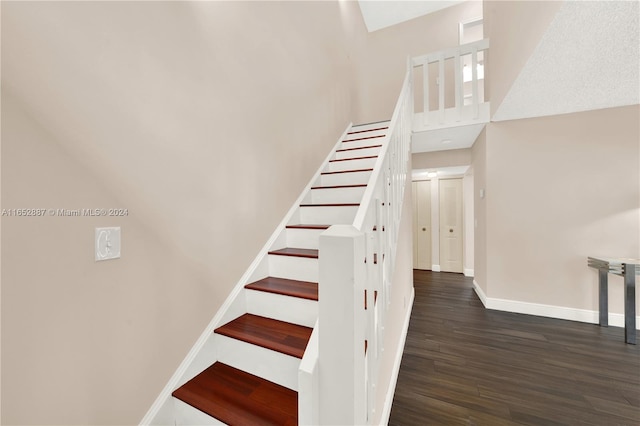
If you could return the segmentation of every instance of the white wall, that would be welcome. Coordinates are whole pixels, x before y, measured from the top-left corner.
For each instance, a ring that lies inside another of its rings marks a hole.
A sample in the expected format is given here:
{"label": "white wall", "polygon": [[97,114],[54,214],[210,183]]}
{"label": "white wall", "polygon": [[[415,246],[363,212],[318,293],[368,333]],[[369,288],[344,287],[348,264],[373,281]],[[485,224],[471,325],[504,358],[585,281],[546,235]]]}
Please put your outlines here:
{"label": "white wall", "polygon": [[471,167],[463,178],[463,201],[464,241],[464,245],[463,268],[465,276],[473,276],[474,274],[474,221],[474,186],[473,171]]}
{"label": "white wall", "polygon": [[430,180],[431,184],[431,227],[432,233],[431,237],[432,245],[432,270],[437,272],[441,270],[440,263],[440,228],[439,224],[440,214],[440,191],[439,178],[435,177]]}
{"label": "white wall", "polygon": [[542,36],[549,26],[553,18],[562,5],[564,1],[537,1],[533,0],[517,1],[488,0],[482,2],[483,25],[485,37],[491,39],[491,47],[488,53],[485,68],[485,98],[491,101],[491,115],[497,110]]}
{"label": "white wall", "polygon": [[[486,276],[480,280],[487,297],[503,308],[593,322],[597,321],[597,271],[587,267],[587,256],[605,255],[636,258],[640,257],[640,132],[638,125],[640,107],[636,105],[555,116],[491,123],[486,128],[486,198],[475,205],[486,209]],[[612,323],[621,324],[623,305],[622,278],[610,276],[610,311],[614,316]],[[476,254],[476,279],[480,278],[479,271],[481,261]],[[477,181],[479,160],[474,166]],[[482,241],[476,232],[476,241]]]}
{"label": "white wall", "polygon": [[474,284],[484,293],[488,292],[487,273],[487,228],[486,205],[487,187],[486,183],[487,167],[486,140],[487,127],[485,127],[475,142],[472,148],[472,166],[474,181],[474,198],[473,202],[474,208]]}
{"label": "white wall", "polygon": [[[129,208],[127,218],[2,218],[2,424],[134,424],[139,421],[319,165],[355,112],[355,53],[367,34],[355,2],[2,2],[2,208]],[[122,259],[99,263],[93,261],[93,228],[110,225],[122,227]]]}
{"label": "white wall", "polygon": [[464,149],[460,149],[439,151],[416,153],[412,154],[412,162],[414,170],[427,169],[435,169],[444,167],[461,166],[466,166],[471,164],[471,148]]}

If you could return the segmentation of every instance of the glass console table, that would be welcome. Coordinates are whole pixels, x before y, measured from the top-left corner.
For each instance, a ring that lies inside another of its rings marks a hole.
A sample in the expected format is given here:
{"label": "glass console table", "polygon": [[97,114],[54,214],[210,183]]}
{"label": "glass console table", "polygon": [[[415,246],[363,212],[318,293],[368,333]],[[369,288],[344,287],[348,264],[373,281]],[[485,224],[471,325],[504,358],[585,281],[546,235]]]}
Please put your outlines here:
{"label": "glass console table", "polygon": [[599,274],[599,322],[600,326],[608,326],[608,273],[624,276],[625,311],[625,342],[631,344],[636,344],[636,313],[635,280],[636,274],[640,274],[640,259],[597,257],[588,257],[588,266],[597,269]]}

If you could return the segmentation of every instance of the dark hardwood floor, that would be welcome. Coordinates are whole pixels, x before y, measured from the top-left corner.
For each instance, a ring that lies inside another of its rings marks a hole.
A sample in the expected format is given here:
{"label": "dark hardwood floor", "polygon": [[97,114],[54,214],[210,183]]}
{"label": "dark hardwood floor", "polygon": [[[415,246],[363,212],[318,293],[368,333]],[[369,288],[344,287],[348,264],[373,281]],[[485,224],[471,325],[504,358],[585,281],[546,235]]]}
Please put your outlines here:
{"label": "dark hardwood floor", "polygon": [[414,274],[415,300],[390,418],[389,425],[511,425],[516,424],[539,425],[640,425],[640,346],[624,344],[624,329],[510,313],[486,310],[472,288],[472,280],[460,274],[440,273],[415,270]]}

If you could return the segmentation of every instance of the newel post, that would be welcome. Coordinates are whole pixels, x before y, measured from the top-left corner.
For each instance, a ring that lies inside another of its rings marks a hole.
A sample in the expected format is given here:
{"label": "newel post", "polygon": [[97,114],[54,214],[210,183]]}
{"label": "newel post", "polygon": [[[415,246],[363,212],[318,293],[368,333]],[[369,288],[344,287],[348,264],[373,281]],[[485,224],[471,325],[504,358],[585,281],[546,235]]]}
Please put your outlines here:
{"label": "newel post", "polygon": [[334,225],[320,235],[319,250],[319,383],[319,419],[321,425],[360,425],[366,423],[364,323],[365,238],[363,233],[350,225]]}

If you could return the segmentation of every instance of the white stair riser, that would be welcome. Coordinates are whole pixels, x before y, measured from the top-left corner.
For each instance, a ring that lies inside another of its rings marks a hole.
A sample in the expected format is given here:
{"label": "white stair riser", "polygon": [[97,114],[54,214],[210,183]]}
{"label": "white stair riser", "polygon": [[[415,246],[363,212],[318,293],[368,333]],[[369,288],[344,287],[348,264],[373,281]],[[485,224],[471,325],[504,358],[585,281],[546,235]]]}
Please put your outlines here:
{"label": "white stair riser", "polygon": [[[356,149],[351,149],[357,147],[351,146],[346,146],[340,149],[350,149],[345,151],[336,152],[335,159],[342,159],[367,156],[378,155],[381,148],[379,147],[368,148]],[[373,142],[364,146],[368,147],[377,144]],[[343,145],[348,145],[347,143]]]}
{"label": "white stair riser", "polygon": [[352,224],[359,206],[320,206],[318,207],[300,207],[300,213],[301,223],[310,224],[325,224],[329,225],[338,224]]}
{"label": "white stair riser", "polygon": [[373,168],[377,159],[377,157],[373,158],[340,161],[330,162],[327,167],[327,171],[342,171],[349,170],[366,169]]}
{"label": "white stair riser", "polygon": [[314,327],[318,313],[318,306],[317,301],[282,295],[260,291],[245,289],[245,294],[248,313],[309,327]]}
{"label": "white stair riser", "polygon": [[[365,134],[363,135],[352,135],[354,136],[353,140],[347,140],[340,145],[339,149],[347,149],[367,147],[374,145],[382,145],[386,138],[382,137],[378,137],[370,138]],[[365,139],[363,138],[368,137]]]}
{"label": "white stair riser", "polygon": [[[355,131],[368,130],[385,127],[388,127],[390,122],[388,119],[387,121],[383,121],[375,123],[366,124],[360,125],[354,125],[349,129],[348,133],[354,132]],[[348,138],[354,135],[347,134],[346,138]],[[357,134],[361,134],[363,133],[359,133]]]}
{"label": "white stair riser", "polygon": [[321,175],[320,180],[320,185],[323,186],[348,185],[349,184],[367,184],[371,175],[371,171],[366,171],[364,172],[338,173]]}
{"label": "white stair riser", "polygon": [[269,255],[269,262],[270,276],[303,281],[318,282],[318,259],[296,257],[292,256]]}
{"label": "white stair riser", "polygon": [[319,249],[319,238],[324,229],[306,229],[290,228],[286,230],[287,236],[286,234],[287,247],[291,247],[307,249]]}
{"label": "white stair riser", "polygon": [[312,189],[311,192],[311,197],[312,203],[360,203],[366,187],[349,187],[345,188],[334,188]]}
{"label": "white stair riser", "polygon": [[192,362],[178,382],[175,389],[177,389],[209,367],[217,361],[217,349],[215,346],[215,335],[211,333],[201,350]]}
{"label": "white stair riser", "polygon": [[174,403],[176,422],[175,421],[176,426],[190,426],[194,425],[211,426],[226,425],[226,424],[189,405],[178,399],[172,397]]}
{"label": "white stair riser", "polygon": [[298,385],[298,371],[300,359],[274,351],[236,339],[221,335],[216,335],[216,341],[218,344],[218,358],[220,362],[278,384],[293,390],[297,391]]}

